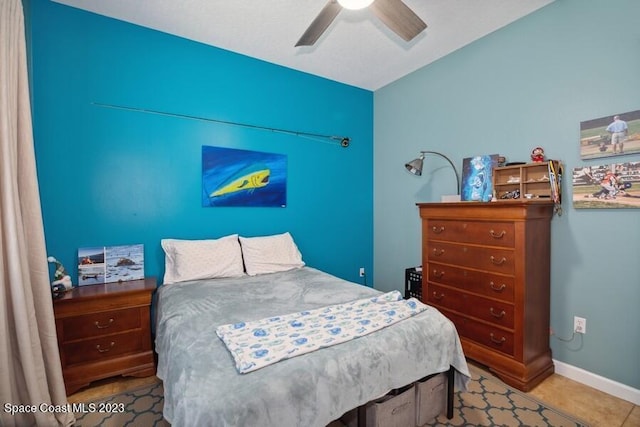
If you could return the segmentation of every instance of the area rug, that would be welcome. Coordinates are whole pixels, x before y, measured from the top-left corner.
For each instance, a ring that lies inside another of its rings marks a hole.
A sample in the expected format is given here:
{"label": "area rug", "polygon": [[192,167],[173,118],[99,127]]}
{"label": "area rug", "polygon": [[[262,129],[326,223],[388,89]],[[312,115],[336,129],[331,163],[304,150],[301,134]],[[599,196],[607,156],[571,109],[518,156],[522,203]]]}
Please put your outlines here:
{"label": "area rug", "polygon": [[168,427],[169,425],[162,416],[163,402],[163,384],[159,382],[154,384],[145,386],[124,392],[105,399],[74,405],[76,420],[74,426],[81,427]]}
{"label": "area rug", "polygon": [[426,426],[486,426],[569,427],[588,427],[587,423],[550,406],[522,392],[508,386],[498,379],[481,371],[470,365],[470,371],[472,379],[469,383],[467,391],[455,393],[453,418],[449,420],[445,415],[441,415]]}
{"label": "area rug", "polygon": [[[450,421],[445,415],[441,415],[426,426],[503,426],[512,427],[516,426],[539,427],[584,427],[589,426],[584,421],[577,419],[504,384],[499,380],[471,368],[472,379],[466,392],[455,392],[454,415]],[[166,427],[170,425],[162,418],[163,396],[162,382],[124,392],[96,402],[87,402],[82,406],[77,406],[76,417],[76,427]],[[286,427],[304,427],[302,426],[282,426]]]}

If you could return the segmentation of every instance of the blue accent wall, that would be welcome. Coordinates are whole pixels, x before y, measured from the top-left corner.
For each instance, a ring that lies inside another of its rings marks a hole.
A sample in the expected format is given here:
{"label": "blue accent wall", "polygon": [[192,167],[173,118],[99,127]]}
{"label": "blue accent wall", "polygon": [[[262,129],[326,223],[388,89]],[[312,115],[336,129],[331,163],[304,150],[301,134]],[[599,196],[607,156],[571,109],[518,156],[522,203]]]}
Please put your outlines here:
{"label": "blue accent wall", "polygon": [[401,289],[404,268],[421,263],[420,224],[416,202],[439,201],[442,194],[455,194],[455,179],[449,164],[437,157],[427,157],[422,178],[408,175],[402,164],[416,157],[420,150],[435,150],[450,156],[460,168],[463,158],[481,154],[501,153],[510,161],[529,161],[532,148],[543,146],[549,158],[562,160],[565,164],[563,215],[552,219],[551,325],[558,337],[567,339],[572,335],[574,315],[587,318],[587,334],[567,343],[550,337],[554,359],[640,390],[640,370],[638,364],[640,349],[640,209],[573,209],[572,204],[571,169],[580,166],[640,160],[639,155],[583,161],[579,157],[580,122],[591,119],[640,109],[640,3],[636,0],[586,1],[578,0],[559,0],[375,92],[374,203],[374,260],[376,267],[375,284],[380,289]]}
{"label": "blue accent wall", "polygon": [[[202,44],[44,0],[28,0],[25,10],[29,15],[34,134],[47,249],[66,266],[77,284],[75,257],[79,247],[145,244],[146,274],[163,278],[165,258],[159,243],[162,238],[213,239],[230,233],[253,236],[291,231],[307,264],[360,284],[359,266],[373,274],[372,256],[372,181],[373,93]],[[201,206],[201,154],[203,145],[285,154],[288,162],[287,203],[286,208],[206,208]],[[102,107],[95,103],[109,104],[322,135],[345,135],[352,139],[348,149],[330,141],[206,121]]]}

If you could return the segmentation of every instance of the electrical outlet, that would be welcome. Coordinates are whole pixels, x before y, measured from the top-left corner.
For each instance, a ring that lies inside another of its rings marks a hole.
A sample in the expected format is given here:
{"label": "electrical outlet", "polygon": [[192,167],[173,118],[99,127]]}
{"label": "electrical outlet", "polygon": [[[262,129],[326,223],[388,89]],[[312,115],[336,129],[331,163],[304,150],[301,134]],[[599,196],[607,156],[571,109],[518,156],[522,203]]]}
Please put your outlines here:
{"label": "electrical outlet", "polygon": [[365,275],[365,269],[364,267],[360,267],[359,271],[359,275],[360,277],[364,277]]}
{"label": "electrical outlet", "polygon": [[586,320],[587,319],[576,316],[574,318],[574,332],[580,333],[582,334],[586,334]]}

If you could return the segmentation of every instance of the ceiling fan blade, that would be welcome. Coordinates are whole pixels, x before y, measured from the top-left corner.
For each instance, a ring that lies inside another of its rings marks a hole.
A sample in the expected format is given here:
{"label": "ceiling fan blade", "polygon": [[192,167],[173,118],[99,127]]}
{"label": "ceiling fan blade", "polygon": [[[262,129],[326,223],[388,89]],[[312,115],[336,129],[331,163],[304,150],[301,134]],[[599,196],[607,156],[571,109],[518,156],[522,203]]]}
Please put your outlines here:
{"label": "ceiling fan blade", "polygon": [[400,0],[376,0],[371,6],[372,10],[381,21],[388,27],[406,41],[410,41],[424,30],[427,26],[423,20],[418,16],[404,3]]}
{"label": "ceiling fan blade", "polygon": [[324,32],[342,9],[336,0],[329,0],[328,2],[295,45],[295,47],[302,46],[312,46]]}

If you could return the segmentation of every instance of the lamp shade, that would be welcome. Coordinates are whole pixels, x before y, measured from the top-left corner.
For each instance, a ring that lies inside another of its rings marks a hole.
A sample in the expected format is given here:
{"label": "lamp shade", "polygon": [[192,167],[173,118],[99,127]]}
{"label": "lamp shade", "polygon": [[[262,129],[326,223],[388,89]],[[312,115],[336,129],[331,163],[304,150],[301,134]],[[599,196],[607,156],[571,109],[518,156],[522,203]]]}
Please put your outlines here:
{"label": "lamp shade", "polygon": [[420,157],[413,160],[405,164],[405,168],[412,174],[417,176],[421,176],[422,174],[424,159],[426,154],[431,154],[436,155],[443,158],[450,164],[453,169],[456,176],[457,186],[457,194],[460,194],[460,177],[456,168],[454,164],[448,157],[441,153],[433,151],[420,151]]}
{"label": "lamp shade", "polygon": [[365,8],[372,4],[374,0],[338,0],[338,2],[343,8],[352,10],[356,10]]}
{"label": "lamp shade", "polygon": [[417,176],[421,176],[423,167],[423,162],[424,156],[420,156],[420,157],[413,160],[405,164],[406,169],[411,173]]}

